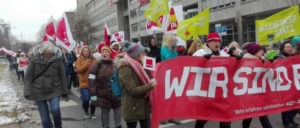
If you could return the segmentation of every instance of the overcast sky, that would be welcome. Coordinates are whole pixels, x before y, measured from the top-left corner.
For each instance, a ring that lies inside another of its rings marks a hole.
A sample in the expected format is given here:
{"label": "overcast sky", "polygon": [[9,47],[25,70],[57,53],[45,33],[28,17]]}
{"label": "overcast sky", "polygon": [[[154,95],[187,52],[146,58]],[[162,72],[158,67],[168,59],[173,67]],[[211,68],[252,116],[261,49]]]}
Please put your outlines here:
{"label": "overcast sky", "polygon": [[22,35],[22,39],[28,41],[36,41],[37,35],[38,32],[42,24],[43,24],[47,23],[50,17],[53,16],[55,20],[56,19],[60,18],[65,11],[74,11],[76,8],[76,0],[0,0],[0,19],[3,19],[5,22],[10,23],[11,27],[16,27],[11,29],[12,35],[18,36],[16,37],[20,39],[21,39],[21,33]]}

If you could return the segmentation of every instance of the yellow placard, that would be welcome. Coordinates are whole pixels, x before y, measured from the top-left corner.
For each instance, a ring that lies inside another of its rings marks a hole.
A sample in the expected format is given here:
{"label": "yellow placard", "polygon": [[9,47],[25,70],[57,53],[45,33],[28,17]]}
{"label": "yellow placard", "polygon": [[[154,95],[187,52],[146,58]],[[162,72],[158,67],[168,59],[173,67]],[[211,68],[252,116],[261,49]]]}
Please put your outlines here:
{"label": "yellow placard", "polygon": [[179,23],[178,27],[177,28],[177,35],[183,39],[184,40],[188,40],[192,38],[194,36],[204,35],[208,35],[209,33],[209,25],[210,11],[209,7],[202,12],[195,16],[189,19],[183,21]]}
{"label": "yellow placard", "polygon": [[263,20],[256,20],[256,26],[257,34],[260,46],[261,45],[266,45],[280,41],[280,40],[288,38],[296,35],[300,35],[300,22],[299,11],[298,6],[294,6],[279,12]]}
{"label": "yellow placard", "polygon": [[170,11],[169,8],[168,0],[151,0],[150,7],[149,9],[145,10],[144,15],[145,13],[145,18],[150,21],[154,21],[153,22],[157,23],[158,26],[161,27],[161,24],[159,20],[159,17],[166,14],[169,14]]}

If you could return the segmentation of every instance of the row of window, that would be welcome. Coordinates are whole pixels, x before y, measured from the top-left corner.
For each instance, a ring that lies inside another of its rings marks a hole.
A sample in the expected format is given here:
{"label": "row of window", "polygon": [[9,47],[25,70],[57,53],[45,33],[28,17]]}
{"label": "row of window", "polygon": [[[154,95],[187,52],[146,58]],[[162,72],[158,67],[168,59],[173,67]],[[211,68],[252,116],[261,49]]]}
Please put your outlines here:
{"label": "row of window", "polygon": [[[108,25],[108,28],[112,26],[117,25],[118,20],[117,19],[116,17],[111,19],[107,21],[106,20],[107,27]],[[98,30],[99,31],[104,30],[105,22],[102,23],[98,25],[97,24]]]}
{"label": "row of window", "polygon": [[139,27],[140,30],[145,30],[146,28],[146,20],[144,20],[138,23],[135,23],[131,24],[131,32],[137,32]]}
{"label": "row of window", "polygon": [[130,10],[130,17],[131,19],[136,18],[138,13],[139,13],[139,16],[143,16],[146,9],[148,9],[150,7],[150,3],[148,3],[146,4],[141,6],[137,9]]}
{"label": "row of window", "polygon": [[101,6],[105,4],[109,5],[107,4],[109,4],[108,0],[93,0],[89,2],[86,6],[87,10],[89,11],[93,9],[95,9],[96,6],[100,5]]}
{"label": "row of window", "polygon": [[103,8],[108,8],[104,10],[106,11],[94,11],[94,12],[90,14],[91,19],[90,20],[91,22],[95,22],[100,20],[107,16],[112,15],[115,11],[116,13],[116,8],[114,7],[109,7],[111,8],[103,7]]}

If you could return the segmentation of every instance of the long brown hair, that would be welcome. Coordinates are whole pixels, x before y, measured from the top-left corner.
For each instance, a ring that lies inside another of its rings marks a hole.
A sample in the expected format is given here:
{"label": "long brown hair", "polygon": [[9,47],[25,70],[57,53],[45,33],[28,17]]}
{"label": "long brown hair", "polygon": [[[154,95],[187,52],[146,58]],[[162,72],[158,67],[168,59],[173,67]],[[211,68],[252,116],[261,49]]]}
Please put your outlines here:
{"label": "long brown hair", "polygon": [[196,38],[192,43],[187,52],[188,55],[193,55],[197,50],[197,45],[201,45],[202,43],[200,39],[198,38]]}

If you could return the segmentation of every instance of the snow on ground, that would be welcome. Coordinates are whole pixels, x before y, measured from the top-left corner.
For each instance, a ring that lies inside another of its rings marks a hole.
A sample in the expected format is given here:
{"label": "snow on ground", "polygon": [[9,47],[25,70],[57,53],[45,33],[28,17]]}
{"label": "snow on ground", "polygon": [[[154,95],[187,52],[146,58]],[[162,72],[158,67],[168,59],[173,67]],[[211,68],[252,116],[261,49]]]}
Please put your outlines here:
{"label": "snow on ground", "polygon": [[29,114],[26,109],[27,109],[24,104],[19,101],[21,100],[17,97],[16,93],[12,87],[13,86],[11,81],[9,77],[9,71],[7,66],[4,61],[0,61],[1,62],[0,65],[0,127],[3,126],[12,124],[17,123],[23,122],[29,119]]}

